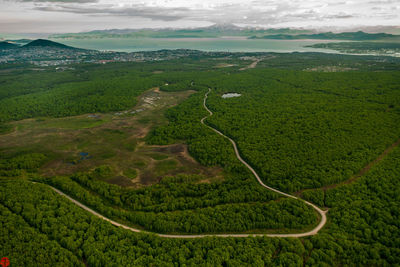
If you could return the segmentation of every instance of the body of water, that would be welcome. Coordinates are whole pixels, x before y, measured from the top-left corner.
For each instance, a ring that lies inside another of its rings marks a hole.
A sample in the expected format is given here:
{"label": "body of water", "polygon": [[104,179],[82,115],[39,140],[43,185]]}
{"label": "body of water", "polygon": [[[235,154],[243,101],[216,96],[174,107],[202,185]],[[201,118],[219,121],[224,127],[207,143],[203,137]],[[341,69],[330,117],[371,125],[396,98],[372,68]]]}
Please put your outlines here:
{"label": "body of water", "polygon": [[273,40],[251,39],[232,37],[230,38],[112,38],[90,39],[52,39],[55,41],[75,47],[89,49],[126,52],[149,51],[154,51],[164,49],[189,49],[205,51],[243,52],[315,52],[336,53],[332,50],[305,47],[305,46],[328,41],[320,40]]}
{"label": "body of water", "polygon": [[228,98],[239,97],[242,95],[238,93],[226,93],[222,95],[222,98]]}

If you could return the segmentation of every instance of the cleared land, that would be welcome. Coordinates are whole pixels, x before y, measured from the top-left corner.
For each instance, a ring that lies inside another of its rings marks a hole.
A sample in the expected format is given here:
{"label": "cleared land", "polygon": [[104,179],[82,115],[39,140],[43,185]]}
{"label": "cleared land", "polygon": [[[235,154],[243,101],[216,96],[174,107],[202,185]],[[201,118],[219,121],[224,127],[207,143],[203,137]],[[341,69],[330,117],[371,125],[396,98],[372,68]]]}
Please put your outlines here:
{"label": "cleared land", "polygon": [[176,92],[169,93],[160,91],[157,87],[147,91],[138,98],[138,104],[130,110],[103,114],[86,114],[72,117],[27,119],[11,123],[13,129],[11,133],[0,135],[0,145],[2,153],[9,154],[31,151],[40,152],[52,156],[50,160],[40,168],[39,173],[47,177],[58,175],[70,175],[79,171],[88,171],[100,166],[108,166],[110,171],[108,176],[104,178],[105,181],[127,187],[139,187],[159,182],[165,176],[171,176],[179,174],[200,174],[205,177],[205,182],[223,178],[221,167],[209,168],[202,166],[189,155],[186,145],[180,144],[161,146],[146,145],[144,139],[150,129],[167,123],[163,113],[166,109],[179,103],[193,93],[192,91]]}

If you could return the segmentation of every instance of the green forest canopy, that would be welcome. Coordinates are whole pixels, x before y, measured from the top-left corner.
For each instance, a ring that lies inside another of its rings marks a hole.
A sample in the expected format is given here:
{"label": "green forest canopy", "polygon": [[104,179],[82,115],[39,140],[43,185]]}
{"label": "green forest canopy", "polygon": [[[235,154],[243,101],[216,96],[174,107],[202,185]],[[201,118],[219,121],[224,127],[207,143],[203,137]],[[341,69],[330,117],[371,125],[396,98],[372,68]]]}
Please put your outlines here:
{"label": "green forest canopy", "polygon": [[[329,209],[328,223],[318,235],[301,239],[261,238],[206,238],[193,240],[165,239],[151,235],[134,233],[113,226],[91,215],[51,190],[48,186],[20,179],[27,176],[56,186],[109,217],[142,225],[159,232],[210,232],[243,231],[251,229],[276,227],[303,228],[308,221],[300,216],[313,216],[298,203],[286,201],[260,187],[234,156],[230,143],[200,124],[199,120],[207,114],[201,105],[208,86],[213,88],[207,103],[214,114],[207,122],[236,140],[244,158],[256,168],[266,183],[290,192],[306,188],[314,188],[346,180],[376,157],[388,146],[399,138],[399,71],[372,72],[368,70],[332,73],[307,72],[299,70],[310,67],[310,62],[300,60],[302,56],[292,57],[296,71],[287,69],[287,58],[283,57],[258,63],[263,68],[241,72],[235,68],[230,71],[210,71],[206,65],[186,65],[187,71],[174,64],[164,66],[169,70],[159,74],[151,73],[161,65],[110,65],[99,68],[91,65],[85,66],[88,72],[74,71],[41,75],[23,71],[10,75],[8,81],[2,76],[0,91],[0,116],[3,122],[38,116],[64,116],[96,111],[108,111],[129,108],[136,102],[135,97],[148,88],[139,86],[140,82],[150,87],[163,85],[162,90],[184,90],[192,87],[199,92],[166,113],[170,124],[154,130],[147,138],[149,144],[165,144],[183,140],[189,144],[190,153],[203,165],[221,165],[230,176],[225,181],[211,184],[198,184],[195,177],[170,177],[156,185],[137,190],[126,190],[99,181],[93,172],[44,180],[35,173],[35,169],[46,161],[47,156],[39,153],[22,154],[0,159],[0,230],[0,255],[9,257],[12,264],[24,266],[34,261],[40,264],[71,266],[100,266],[112,263],[125,266],[173,265],[228,266],[247,265],[310,266],[321,265],[392,266],[400,262],[399,200],[400,149],[396,148],[366,174],[353,183],[326,190],[311,190],[304,193],[305,198]],[[242,94],[240,98],[222,99],[221,94],[234,91]],[[284,221],[294,213],[299,213],[292,225]],[[276,200],[276,204],[269,206],[258,203]],[[276,215],[284,208],[293,212],[284,214]],[[332,57],[326,63],[321,55],[320,64],[331,64]],[[314,65],[319,57],[309,56]],[[256,218],[265,207],[262,219]],[[397,65],[384,63],[393,70]],[[212,215],[214,211],[220,212],[219,218]],[[153,215],[162,212],[164,218]],[[236,218],[231,217],[237,212],[241,215]],[[118,97],[111,97],[114,89]],[[69,101],[59,102],[65,96]],[[99,90],[103,81],[106,86]],[[185,224],[189,216],[190,224]]]}

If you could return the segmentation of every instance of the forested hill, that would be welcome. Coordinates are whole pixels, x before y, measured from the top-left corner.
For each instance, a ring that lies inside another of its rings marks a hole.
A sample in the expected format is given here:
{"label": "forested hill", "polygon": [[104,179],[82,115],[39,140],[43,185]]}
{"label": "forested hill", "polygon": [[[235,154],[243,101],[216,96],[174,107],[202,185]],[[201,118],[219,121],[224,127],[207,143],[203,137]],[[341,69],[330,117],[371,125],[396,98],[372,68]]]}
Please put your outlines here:
{"label": "forested hill", "polygon": [[64,49],[79,50],[81,49],[77,48],[69,46],[56,42],[51,41],[49,40],[41,39],[37,39],[21,47],[24,48],[59,48]]}
{"label": "forested hill", "polygon": [[33,48],[38,49],[38,48],[49,49],[53,49],[74,50],[85,50],[83,49],[77,48],[69,46],[56,42],[44,39],[38,39],[30,42],[22,46],[10,42],[4,41],[0,42],[0,50],[3,49],[29,49]]}
{"label": "forested hill", "polygon": [[14,44],[4,41],[2,42],[0,42],[0,50],[3,49],[13,49],[18,48],[18,46]]}
{"label": "forested hill", "polygon": [[84,50],[82,49],[69,46],[56,42],[44,39],[38,39],[30,42],[22,46],[6,41],[4,41],[0,42],[0,49],[14,49],[21,48],[19,49],[39,48],[44,48],[49,49],[47,48],[58,49],[80,50]]}
{"label": "forested hill", "polygon": [[334,33],[330,32],[314,34],[301,34],[295,35],[285,34],[267,35],[259,37],[255,36],[250,37],[250,39],[268,39],[289,40],[307,39],[328,40],[345,40],[358,41],[373,40],[392,39],[399,38],[400,36],[390,34],[382,33],[367,33],[360,31],[356,32],[352,32]]}

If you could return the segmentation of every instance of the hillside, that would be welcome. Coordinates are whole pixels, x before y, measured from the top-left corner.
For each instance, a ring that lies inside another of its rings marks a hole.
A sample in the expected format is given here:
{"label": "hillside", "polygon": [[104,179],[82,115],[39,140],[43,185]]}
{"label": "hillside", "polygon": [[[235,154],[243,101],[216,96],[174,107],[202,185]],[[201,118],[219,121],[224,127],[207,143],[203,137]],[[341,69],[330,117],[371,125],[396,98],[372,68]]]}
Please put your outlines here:
{"label": "hillside", "polygon": [[367,33],[360,31],[356,32],[352,32],[334,33],[330,32],[314,34],[300,34],[294,35],[288,34],[284,34],[266,35],[261,37],[255,36],[250,37],[250,39],[266,39],[287,40],[311,39],[324,40],[347,40],[356,41],[375,40],[390,39],[395,38],[399,38],[399,36],[390,34],[382,33]]}
{"label": "hillside", "polygon": [[18,48],[18,45],[17,45],[4,41],[5,42],[0,42],[0,49],[13,49]]}
{"label": "hillside", "polygon": [[51,35],[50,38],[58,39],[69,38],[79,39],[92,38],[216,38],[226,36],[239,36],[243,37],[256,36],[262,36],[270,34],[305,34],[311,31],[286,28],[276,29],[261,29],[249,27],[241,27],[231,24],[217,24],[207,27],[192,28],[176,29],[172,28],[158,29],[114,29],[106,30],[97,30],[88,32],[60,34]]}
{"label": "hillside", "polygon": [[361,54],[368,54],[383,55],[396,56],[400,55],[400,42],[374,42],[340,42],[320,43],[309,46],[308,47],[327,49],[335,50],[342,53]]}
{"label": "hillside", "polygon": [[54,48],[71,49],[79,49],[56,42],[48,40],[42,39],[37,39],[21,47],[24,48],[41,48],[39,47],[46,48]]}
{"label": "hillside", "polygon": [[22,46],[23,45],[25,45],[33,41],[31,40],[33,39],[6,39],[8,40],[4,40],[7,42]]}

